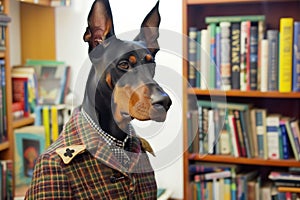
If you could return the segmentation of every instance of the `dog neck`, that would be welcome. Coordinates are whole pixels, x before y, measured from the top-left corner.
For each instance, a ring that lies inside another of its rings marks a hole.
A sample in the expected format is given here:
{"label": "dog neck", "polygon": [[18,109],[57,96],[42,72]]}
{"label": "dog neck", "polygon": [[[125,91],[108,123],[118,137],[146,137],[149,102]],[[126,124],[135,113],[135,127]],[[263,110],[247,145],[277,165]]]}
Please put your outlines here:
{"label": "dog neck", "polygon": [[[121,129],[114,119],[113,112],[112,113],[111,103],[112,91],[106,84],[102,84],[100,89],[96,82],[95,71],[92,66],[90,73],[88,77],[85,91],[85,95],[83,100],[82,107],[86,113],[90,116],[93,121],[100,126],[100,128],[108,134],[119,140],[123,141],[127,136],[128,134]],[[126,127],[128,129],[128,122]]]}

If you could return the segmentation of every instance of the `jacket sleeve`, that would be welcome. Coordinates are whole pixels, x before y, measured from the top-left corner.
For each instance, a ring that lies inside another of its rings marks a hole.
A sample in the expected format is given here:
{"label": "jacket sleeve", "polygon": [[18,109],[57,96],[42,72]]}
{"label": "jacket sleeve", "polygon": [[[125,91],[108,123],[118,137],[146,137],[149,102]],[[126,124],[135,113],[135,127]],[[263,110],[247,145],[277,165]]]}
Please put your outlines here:
{"label": "jacket sleeve", "polygon": [[53,199],[68,200],[72,199],[72,193],[70,188],[68,179],[62,169],[60,162],[50,158],[48,154],[44,154],[37,159],[35,167],[31,184],[25,196],[25,200],[48,200]]}

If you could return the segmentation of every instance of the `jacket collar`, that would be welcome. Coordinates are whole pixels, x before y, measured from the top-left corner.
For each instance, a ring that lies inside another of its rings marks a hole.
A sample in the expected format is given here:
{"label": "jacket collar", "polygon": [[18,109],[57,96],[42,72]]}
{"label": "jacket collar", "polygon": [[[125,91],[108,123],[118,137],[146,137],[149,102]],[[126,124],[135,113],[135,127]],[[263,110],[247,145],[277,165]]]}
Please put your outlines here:
{"label": "jacket collar", "polygon": [[122,165],[115,156],[111,149],[111,147],[98,133],[83,116],[80,109],[75,109],[68,123],[66,124],[64,132],[64,142],[65,146],[64,149],[57,149],[56,152],[60,151],[59,155],[63,158],[67,148],[75,145],[81,145],[80,151],[74,150],[74,156],[68,159],[68,163],[78,154],[84,151],[88,151],[97,159],[101,162],[108,166],[125,174],[127,172],[131,173],[136,172],[146,172],[153,171],[152,167],[151,167],[146,154],[144,150],[148,150],[149,148],[143,148],[145,141],[152,151],[150,145],[143,139],[139,138],[133,133],[129,140],[129,145],[126,149],[128,153],[126,154],[129,156],[130,160],[128,168]]}

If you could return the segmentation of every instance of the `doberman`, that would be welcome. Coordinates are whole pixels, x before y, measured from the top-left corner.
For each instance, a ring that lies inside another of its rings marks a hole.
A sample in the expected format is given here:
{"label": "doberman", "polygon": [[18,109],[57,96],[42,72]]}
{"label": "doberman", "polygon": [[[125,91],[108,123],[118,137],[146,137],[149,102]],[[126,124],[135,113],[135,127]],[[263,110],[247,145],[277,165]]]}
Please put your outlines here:
{"label": "doberman", "polygon": [[160,122],[164,121],[168,110],[171,105],[171,100],[167,93],[153,80],[155,73],[155,56],[159,49],[158,43],[160,16],[157,3],[145,18],[141,25],[140,34],[132,41],[124,41],[117,38],[114,33],[113,18],[108,0],[95,0],[88,16],[88,26],[83,38],[89,45],[89,56],[92,62],[92,66],[88,78],[82,106],[74,110],[70,120],[66,123],[62,132],[57,140],[37,159],[30,187],[24,199],[132,199],[155,200],[157,193],[157,187],[154,172],[146,152],[153,153],[149,143],[144,139],[135,134],[130,125],[132,119],[143,120],[154,120]]}
{"label": "doberman", "polygon": [[157,39],[159,35],[158,29],[160,22],[160,15],[158,11],[159,1],[146,17],[142,23],[140,32],[134,41],[124,41],[117,39],[114,33],[113,21],[110,7],[107,1],[96,0],[94,3],[88,16],[88,26],[84,35],[84,41],[89,43],[89,53],[93,66],[91,70],[87,81],[87,85],[83,102],[83,107],[88,114],[96,121],[98,121],[100,126],[103,130],[119,140],[123,140],[128,135],[124,131],[130,121],[134,118],[140,120],[148,120],[165,121],[167,111],[171,105],[171,101],[168,95],[153,79],[155,72],[155,55],[159,51],[159,47]]}

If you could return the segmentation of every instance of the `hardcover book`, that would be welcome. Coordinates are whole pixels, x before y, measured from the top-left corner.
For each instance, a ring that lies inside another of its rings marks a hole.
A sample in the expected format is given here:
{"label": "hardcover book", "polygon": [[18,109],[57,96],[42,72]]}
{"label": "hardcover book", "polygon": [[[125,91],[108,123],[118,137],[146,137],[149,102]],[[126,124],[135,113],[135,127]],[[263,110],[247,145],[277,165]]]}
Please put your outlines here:
{"label": "hardcover book", "polygon": [[291,92],[292,88],[292,60],[293,40],[293,18],[281,18],[280,21],[280,32],[279,59],[279,91],[282,92]]}
{"label": "hardcover book", "polygon": [[25,195],[27,188],[30,183],[32,178],[35,161],[38,157],[45,149],[45,137],[44,128],[40,126],[26,126],[28,127],[19,128],[14,130],[15,142],[15,146],[16,148],[14,152],[15,159],[14,161],[15,181],[16,191],[21,192],[17,196]]}

